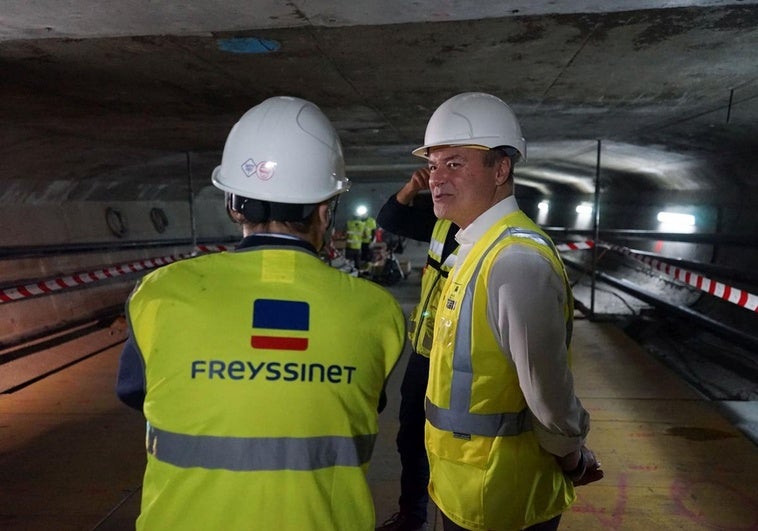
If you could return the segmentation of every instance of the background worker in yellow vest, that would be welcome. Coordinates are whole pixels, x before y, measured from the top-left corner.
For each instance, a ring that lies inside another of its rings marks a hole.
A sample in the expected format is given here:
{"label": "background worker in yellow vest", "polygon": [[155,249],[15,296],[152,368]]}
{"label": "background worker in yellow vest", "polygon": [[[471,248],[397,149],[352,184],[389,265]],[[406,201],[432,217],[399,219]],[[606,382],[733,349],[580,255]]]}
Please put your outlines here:
{"label": "background worker in yellow vest", "polygon": [[349,260],[352,260],[356,269],[360,270],[363,263],[363,255],[362,250],[365,227],[365,221],[357,214],[346,222],[347,234],[345,257]]}
{"label": "background worker in yellow vest", "polygon": [[480,530],[557,529],[563,511],[575,500],[574,486],[598,479],[603,476],[595,456],[585,445],[590,417],[574,393],[570,362],[573,299],[565,268],[551,240],[518,207],[514,194],[513,165],[526,156],[526,143],[515,115],[501,99],[485,93],[465,93],[452,97],[437,108],[427,124],[424,144],[412,153],[427,159],[435,214],[462,227],[455,237],[460,244],[455,264],[443,288],[435,323],[426,406],[426,442],[430,463],[430,495],[443,513],[444,530]]}
{"label": "background worker in yellow vest", "polygon": [[147,463],[137,530],[372,530],[375,524],[374,507],[366,476],[378,429],[377,417],[385,382],[403,349],[405,330],[404,316],[394,297],[373,282],[347,275],[323,263],[317,256],[333,219],[338,196],[348,189],[340,143],[334,128],[314,104],[297,98],[279,97],[267,99],[243,115],[227,137],[221,164],[212,174],[213,184],[225,192],[231,217],[241,225],[244,238],[233,252],[210,254],[171,264],[145,276],[126,303],[131,334],[120,359],[117,393],[125,403],[143,411],[147,422]]}
{"label": "background worker in yellow vest", "polygon": [[381,208],[377,216],[378,225],[392,233],[419,241],[430,242],[425,266],[422,272],[420,300],[411,313],[408,335],[411,351],[400,388],[399,428],[396,438],[396,442],[401,464],[400,493],[398,501],[399,510],[376,529],[383,531],[414,531],[428,529],[427,520],[429,468],[424,439],[424,427],[425,423],[424,400],[429,372],[429,354],[432,343],[434,320],[441,289],[454,261],[458,245],[454,237],[459,227],[448,220],[438,220],[435,215],[429,189],[429,169],[423,167],[413,172],[410,179],[397,193],[390,196]]}
{"label": "background worker in yellow vest", "polygon": [[377,227],[377,220],[371,216],[367,212],[362,217],[364,221],[361,247],[361,258],[362,262],[367,263],[372,261],[372,252],[371,247]]}

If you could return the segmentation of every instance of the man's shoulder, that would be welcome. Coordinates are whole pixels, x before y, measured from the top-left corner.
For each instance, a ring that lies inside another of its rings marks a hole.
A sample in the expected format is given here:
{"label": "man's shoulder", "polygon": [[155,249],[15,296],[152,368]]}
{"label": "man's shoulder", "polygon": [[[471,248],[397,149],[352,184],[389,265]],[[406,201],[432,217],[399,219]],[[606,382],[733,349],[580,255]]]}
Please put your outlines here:
{"label": "man's shoulder", "polygon": [[355,295],[360,295],[360,297],[365,297],[364,301],[371,301],[390,305],[393,307],[397,306],[399,308],[396,297],[384,287],[370,280],[363,278],[350,276],[340,272],[340,273],[349,277],[349,281],[352,285],[351,292]]}
{"label": "man's shoulder", "polygon": [[167,264],[161,266],[148,272],[139,280],[134,292],[144,291],[160,287],[169,284],[178,283],[205,274],[202,272],[213,266],[212,263],[217,261],[222,253],[214,253],[192,256],[188,256]]}

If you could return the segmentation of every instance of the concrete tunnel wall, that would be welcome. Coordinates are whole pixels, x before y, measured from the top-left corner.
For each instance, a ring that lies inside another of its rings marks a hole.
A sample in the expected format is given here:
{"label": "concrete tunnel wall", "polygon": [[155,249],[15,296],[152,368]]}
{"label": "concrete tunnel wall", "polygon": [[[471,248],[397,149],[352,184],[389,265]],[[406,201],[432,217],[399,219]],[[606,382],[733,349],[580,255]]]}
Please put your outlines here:
{"label": "concrete tunnel wall", "polygon": [[[119,188],[116,200],[104,200],[110,183],[103,183],[100,191],[77,195],[71,192],[77,183],[25,183],[18,181],[0,191],[0,251],[0,291],[40,281],[144,260],[189,255],[195,250],[191,242],[232,245],[241,238],[240,228],[230,221],[225,211],[223,193],[208,184],[195,191],[192,208],[184,184],[175,184],[173,188],[136,186],[129,193]],[[75,288],[69,288],[47,294],[0,303],[0,348],[50,331],[54,327],[95,317],[105,310],[122,306],[138,279],[143,275],[143,271],[119,276]],[[358,202],[367,205],[374,216],[387,197],[400,187],[395,184],[354,186],[350,198],[339,206],[336,227],[344,229],[344,224]],[[425,257],[426,245],[416,244],[408,247],[406,253],[420,263]],[[157,244],[164,241],[167,245],[120,250],[115,247],[133,242],[150,242]],[[54,249],[83,245],[101,250],[56,254]],[[159,208],[165,218],[156,225],[150,214]],[[45,254],[30,253],[30,248],[50,248]],[[178,240],[185,242],[181,245],[171,245]]]}
{"label": "concrete tunnel wall", "polygon": [[[38,193],[29,195],[24,202],[2,205],[0,246],[4,251],[0,264],[0,288],[15,287],[33,281],[49,279],[142,260],[178,256],[192,252],[193,233],[190,212],[189,201],[161,199],[127,201],[62,201]],[[46,295],[25,298],[0,304],[0,346],[45,332],[55,325],[76,322],[96,315],[103,310],[123,305],[135,282],[144,273],[133,273],[95,282],[79,288],[69,288]],[[226,217],[223,206],[223,196],[202,189],[195,198],[193,211],[196,230],[194,236],[197,240],[227,241],[239,238],[238,228]],[[100,251],[56,254],[53,249],[79,245],[102,246]],[[137,241],[166,242],[166,246],[118,250],[115,246]],[[109,225],[108,212],[113,226],[113,211],[126,231],[119,238]],[[25,253],[24,247],[50,247],[50,251],[42,255]],[[153,209],[161,209],[165,216],[156,226],[151,218]],[[186,241],[181,245],[170,245],[176,241]],[[22,258],[11,258],[21,253]]]}
{"label": "concrete tunnel wall", "polygon": [[[146,200],[142,189],[133,201],[121,196],[118,201],[61,199],[51,189],[39,189],[39,183],[19,201],[18,187],[12,197],[0,196],[0,247],[4,252],[0,264],[0,289],[111,265],[193,252],[192,239],[230,243],[239,239],[239,228],[228,220],[224,210],[222,193],[210,186],[202,187],[193,198],[194,235],[187,194],[182,192],[160,193]],[[42,333],[56,325],[88,318],[107,308],[122,306],[136,281],[143,273],[136,273],[98,282],[96,286],[68,289],[54,293],[0,304],[0,347]],[[600,203],[602,228],[658,230],[653,221],[658,210],[670,204],[685,204],[699,215],[698,231],[746,234],[755,231],[756,210],[745,206],[754,204],[750,197],[719,197],[707,194],[650,194],[623,201],[609,193]],[[758,265],[758,254],[754,248],[728,245],[720,246],[674,242],[632,241],[629,246],[663,255],[726,265],[752,272]],[[401,183],[356,183],[341,202],[336,223],[340,229],[358,203],[365,203],[374,216],[385,199],[401,186]],[[185,240],[188,244],[138,249],[105,249],[93,252],[8,258],[23,247],[63,246],[80,244],[109,245],[139,241],[165,241]],[[593,225],[577,218],[574,208],[581,201],[594,201],[591,195],[566,194],[551,198],[552,208],[550,218],[541,221],[543,225],[587,229]],[[749,331],[756,328],[756,315],[741,308],[708,302],[700,304],[706,310]],[[516,190],[521,206],[534,220],[539,220],[538,198],[526,190]],[[426,249],[424,244],[409,242],[404,255],[416,268],[422,265]],[[109,209],[118,211],[127,231],[119,238],[109,227],[107,217]],[[161,232],[150,217],[153,209],[162,209],[167,223]],[[675,295],[687,304],[695,305],[704,299],[701,293]]]}

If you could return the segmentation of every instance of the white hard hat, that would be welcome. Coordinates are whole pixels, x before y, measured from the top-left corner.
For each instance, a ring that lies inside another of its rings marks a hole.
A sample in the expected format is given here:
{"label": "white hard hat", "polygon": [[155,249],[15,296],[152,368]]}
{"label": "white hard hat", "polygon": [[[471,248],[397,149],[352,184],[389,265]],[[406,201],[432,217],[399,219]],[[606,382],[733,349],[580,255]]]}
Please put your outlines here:
{"label": "white hard hat", "polygon": [[440,105],[432,115],[428,122],[425,134],[424,145],[414,150],[412,155],[427,158],[429,148],[440,146],[457,146],[474,145],[490,148],[509,146],[517,151],[516,161],[526,159],[526,141],[522,135],[519,123],[514,113],[508,105],[500,99],[490,94],[478,92],[465,92],[452,97]]}
{"label": "white hard hat", "polygon": [[334,127],[316,105],[300,98],[282,96],[269,98],[246,112],[232,128],[226,140],[221,163],[212,173],[212,181],[215,186],[231,194],[264,201],[295,204],[315,204],[348,190],[350,181],[345,177],[344,160],[341,145]]}

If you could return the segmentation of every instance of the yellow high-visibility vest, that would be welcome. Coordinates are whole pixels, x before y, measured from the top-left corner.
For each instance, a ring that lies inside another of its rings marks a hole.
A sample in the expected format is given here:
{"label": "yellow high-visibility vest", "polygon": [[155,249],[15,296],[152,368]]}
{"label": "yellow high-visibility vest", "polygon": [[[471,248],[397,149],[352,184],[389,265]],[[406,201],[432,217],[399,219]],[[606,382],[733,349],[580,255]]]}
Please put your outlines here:
{"label": "yellow high-visibility vest", "polygon": [[346,246],[348,249],[359,250],[361,249],[365,224],[363,220],[357,219],[352,219],[347,221],[346,225],[347,227],[347,235]]}
{"label": "yellow high-visibility vest", "polygon": [[207,255],[166,266],[145,277],[127,303],[132,333],[144,359],[146,383],[147,460],[138,530],[194,530],[237,529],[286,530],[374,530],[374,506],[365,475],[378,431],[377,409],[382,389],[402,350],[405,334],[404,316],[395,298],[375,283],[352,277],[322,263],[316,255],[295,247],[263,247]]}
{"label": "yellow high-visibility vest", "polygon": [[362,239],[362,243],[366,244],[371,243],[376,229],[377,225],[375,218],[369,216],[364,221],[364,225]]}
{"label": "yellow high-visibility vest", "polygon": [[517,211],[501,219],[476,243],[462,264],[458,264],[445,284],[436,317],[435,338],[430,358],[430,370],[426,408],[426,441],[431,470],[430,495],[443,512],[457,524],[472,530],[516,530],[550,519],[564,511],[574,501],[574,487],[563,474],[554,456],[541,448],[531,427],[531,416],[519,385],[516,370],[502,351],[487,320],[487,283],[492,265],[501,250],[510,245],[527,246],[547,259],[566,286],[564,305],[567,345],[570,340],[573,315],[573,301],[565,270],[552,242],[523,212]]}
{"label": "yellow high-visibility vest", "polygon": [[414,308],[409,319],[409,329],[408,336],[414,351],[429,358],[433,338],[434,320],[440,295],[445,279],[455,262],[457,248],[442,261],[442,254],[447,235],[452,225],[450,220],[438,220],[435,224],[429,247],[426,266],[423,271],[421,282],[421,293],[419,302]]}

